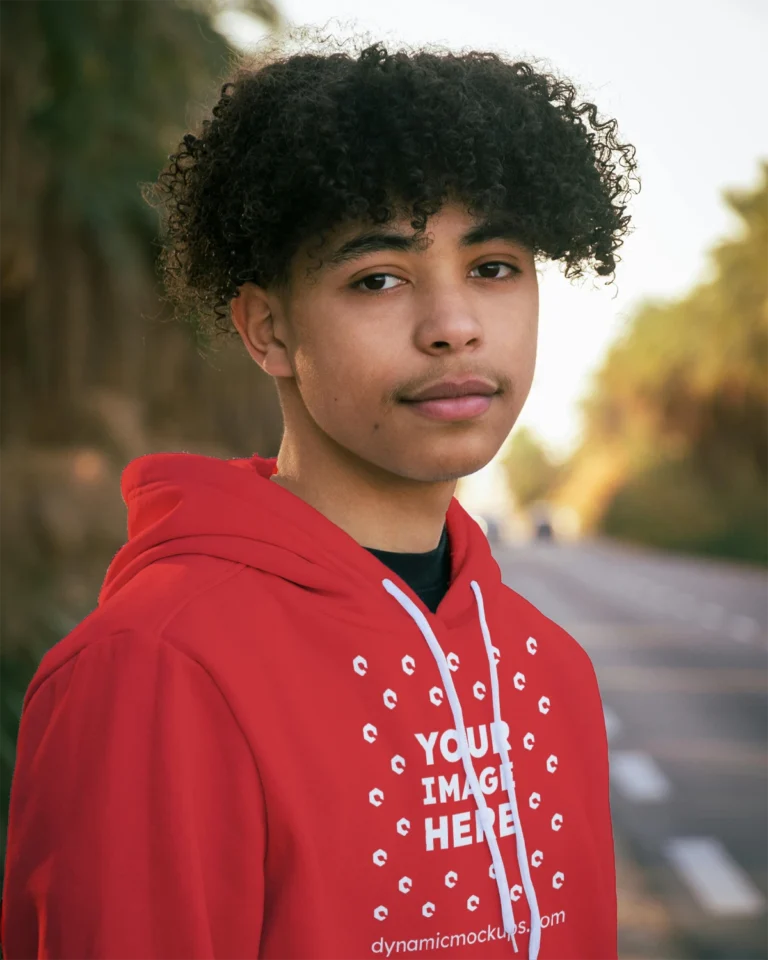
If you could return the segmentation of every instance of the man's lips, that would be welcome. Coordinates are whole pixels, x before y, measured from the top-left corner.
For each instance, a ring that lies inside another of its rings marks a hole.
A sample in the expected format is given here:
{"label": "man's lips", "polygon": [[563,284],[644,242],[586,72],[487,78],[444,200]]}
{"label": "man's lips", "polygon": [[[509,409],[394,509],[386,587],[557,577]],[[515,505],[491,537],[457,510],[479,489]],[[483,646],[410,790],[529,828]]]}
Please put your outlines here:
{"label": "man's lips", "polygon": [[446,378],[401,401],[415,412],[428,418],[445,421],[468,420],[479,416],[486,412],[491,405],[493,396],[499,392],[497,387],[486,380],[477,378],[450,379]]}
{"label": "man's lips", "polygon": [[404,402],[411,403],[432,400],[450,399],[471,396],[489,397],[498,392],[497,387],[486,380],[478,378],[451,379],[446,378],[421,390],[409,397],[405,398]]}

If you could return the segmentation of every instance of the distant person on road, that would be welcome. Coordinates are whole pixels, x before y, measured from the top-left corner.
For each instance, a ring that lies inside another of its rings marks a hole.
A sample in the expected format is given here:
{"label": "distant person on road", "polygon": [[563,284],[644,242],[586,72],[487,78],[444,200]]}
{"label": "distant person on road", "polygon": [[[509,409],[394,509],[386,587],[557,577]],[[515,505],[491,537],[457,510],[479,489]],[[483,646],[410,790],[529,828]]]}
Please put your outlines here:
{"label": "distant person on road", "polygon": [[616,898],[605,728],[595,673],[585,652],[567,633],[503,583],[485,535],[454,498],[456,482],[490,462],[514,426],[532,385],[537,341],[537,263],[555,258],[575,277],[589,266],[610,279],[627,225],[635,153],[569,82],[489,52],[389,51],[381,42],[358,50],[321,43],[290,54],[276,47],[238,68],[198,132],[186,134],[153,191],[165,217],[165,272],[171,294],[209,330],[230,322],[252,359],[277,384],[285,429],[278,454],[229,460],[183,453],[147,455],[128,464],[123,476],[129,538],[108,569],[97,608],[46,655],[25,697],[12,793],[2,935],[7,958],[352,958],[397,956],[598,960],[617,957]]}

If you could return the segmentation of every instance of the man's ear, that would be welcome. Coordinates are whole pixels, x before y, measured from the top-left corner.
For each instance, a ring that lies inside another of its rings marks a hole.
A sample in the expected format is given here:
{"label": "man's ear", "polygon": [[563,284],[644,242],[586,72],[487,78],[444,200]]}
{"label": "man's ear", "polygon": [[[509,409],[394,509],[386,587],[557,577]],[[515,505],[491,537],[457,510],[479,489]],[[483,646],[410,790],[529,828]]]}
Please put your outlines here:
{"label": "man's ear", "polygon": [[293,377],[294,374],[286,345],[276,334],[275,314],[277,306],[266,290],[255,284],[249,282],[242,285],[237,296],[230,303],[232,320],[248,352],[258,365],[268,374],[274,377]]}

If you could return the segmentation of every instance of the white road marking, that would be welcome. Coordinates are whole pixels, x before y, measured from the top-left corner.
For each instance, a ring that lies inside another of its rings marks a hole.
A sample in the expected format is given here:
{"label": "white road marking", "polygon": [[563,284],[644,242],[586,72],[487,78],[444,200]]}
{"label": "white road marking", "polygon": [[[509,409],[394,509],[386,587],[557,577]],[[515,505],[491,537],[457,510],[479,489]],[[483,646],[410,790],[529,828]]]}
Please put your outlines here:
{"label": "white road marking", "polygon": [[765,907],[765,900],[750,878],[734,860],[719,840],[707,837],[672,838],[666,845],[666,855],[701,906],[710,912],[721,915],[753,915],[761,912]]}
{"label": "white road marking", "polygon": [[740,642],[748,642],[754,639],[760,633],[760,626],[757,620],[741,614],[732,616],[729,623],[728,632],[730,637]]}
{"label": "white road marking", "polygon": [[676,607],[675,611],[677,615],[685,619],[689,618],[695,611],[697,605],[693,596],[687,593],[679,593],[676,598]]}
{"label": "white road marking", "polygon": [[671,784],[651,756],[640,751],[612,751],[610,758],[610,773],[612,782],[627,799],[637,802],[659,802],[668,798],[671,793]]}
{"label": "white road marking", "polygon": [[603,710],[605,721],[607,737],[609,742],[615,741],[622,731],[622,724],[617,714],[609,706],[604,706]]}
{"label": "white road marking", "polygon": [[699,621],[704,628],[715,630],[722,627],[725,619],[725,610],[721,605],[711,602],[707,602],[700,608],[699,615]]}

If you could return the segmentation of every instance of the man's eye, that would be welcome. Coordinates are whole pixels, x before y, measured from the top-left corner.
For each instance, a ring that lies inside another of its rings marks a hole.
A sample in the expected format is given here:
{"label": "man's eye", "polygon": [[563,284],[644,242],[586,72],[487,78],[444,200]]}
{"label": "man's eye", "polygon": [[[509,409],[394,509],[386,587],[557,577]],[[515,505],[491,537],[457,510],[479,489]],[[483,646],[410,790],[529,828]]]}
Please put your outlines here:
{"label": "man's eye", "polygon": [[[481,278],[492,279],[505,279],[521,272],[516,266],[503,262],[494,262],[487,262],[476,267],[472,270],[485,271],[481,274]],[[505,269],[509,272],[505,274],[500,274],[499,271]]]}
{"label": "man's eye", "polygon": [[[380,274],[371,274],[352,284],[352,288],[368,292],[379,292],[384,290],[391,289],[399,282],[397,277],[390,274],[382,273]],[[387,280],[395,282],[387,286],[385,285]]]}

